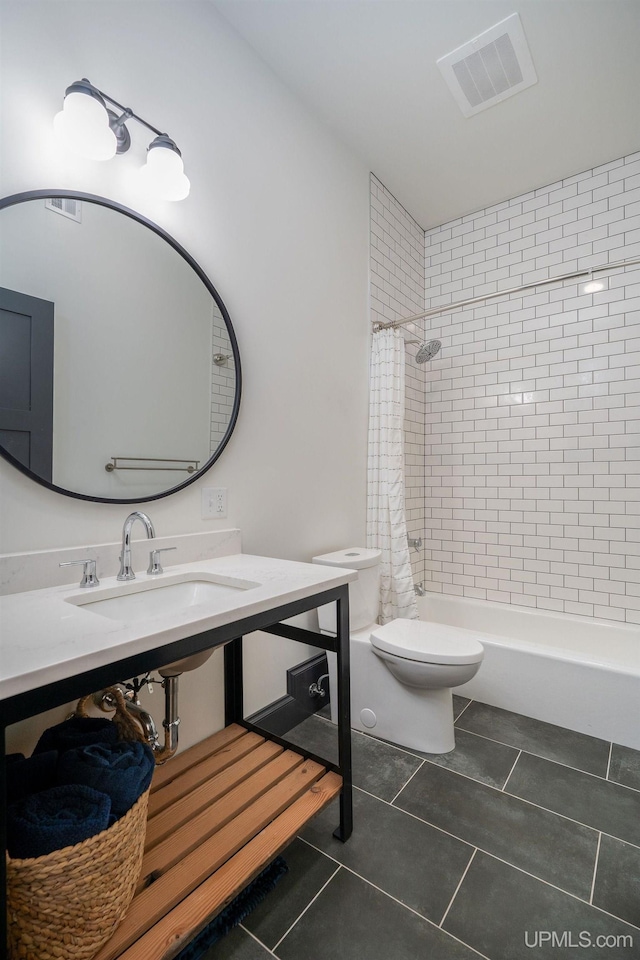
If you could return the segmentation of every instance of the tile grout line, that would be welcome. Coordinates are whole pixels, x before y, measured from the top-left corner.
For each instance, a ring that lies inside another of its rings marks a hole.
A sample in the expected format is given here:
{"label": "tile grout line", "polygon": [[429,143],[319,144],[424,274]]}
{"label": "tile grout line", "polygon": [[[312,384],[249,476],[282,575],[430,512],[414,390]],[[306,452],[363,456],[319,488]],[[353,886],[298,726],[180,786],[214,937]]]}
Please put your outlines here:
{"label": "tile grout line", "polygon": [[[612,782],[619,786],[628,786],[615,781],[607,781],[606,776],[602,776],[572,765],[563,761],[551,758],[540,753],[536,753],[531,749],[517,747],[504,741],[498,740],[465,728],[462,725],[459,729],[464,732],[496,744],[520,751],[551,763],[555,763],[559,765],[596,778],[608,782]],[[629,789],[637,789],[632,787],[626,787]],[[610,751],[612,745],[610,743]]]}
{"label": "tile grout line", "polygon": [[500,792],[505,792],[506,787],[508,782],[523,751],[520,749],[516,758],[502,787]]}
{"label": "tile grout line", "polygon": [[609,777],[611,765],[612,756],[613,742],[610,742],[607,769],[605,777],[606,780],[609,781]]}
{"label": "tile grout line", "polygon": [[419,766],[413,772],[406,782],[404,783],[390,802],[390,805],[394,805],[395,801],[400,795],[405,788],[422,768],[427,761],[423,759]]}
{"label": "tile grout line", "polygon": [[[596,779],[603,783],[609,783],[615,788],[620,787],[638,794],[640,790],[627,784],[614,780],[609,780],[604,777],[554,759],[537,754],[523,748],[518,748],[508,744],[488,738],[460,728],[466,733],[470,733],[488,741],[508,748],[514,750],[518,750],[522,754],[540,759],[548,763],[553,764]],[[491,784],[465,774],[432,760],[426,761],[431,764],[466,777],[476,782],[491,786]]]}
{"label": "tile grout line", "polygon": [[[432,827],[447,835],[451,836],[472,847],[473,845],[454,834],[410,812],[399,806],[395,806],[396,801],[404,789],[421,768],[427,763],[432,767],[436,767],[454,775],[456,775],[507,796],[533,807],[539,809],[589,830],[596,832],[620,841],[632,847],[640,849],[640,845],[629,840],[615,835],[587,824],[528,799],[506,791],[506,784],[501,788],[496,787],[491,784],[468,775],[428,760],[423,759],[420,765],[401,788],[391,801],[386,800],[367,790],[354,784],[355,788],[375,799],[392,806],[413,817],[421,822],[427,823]],[[574,768],[564,764],[541,757],[544,761],[551,763],[557,763],[557,765],[573,769],[580,773],[590,776],[602,782],[609,782],[615,787],[622,787],[635,793],[640,792],[624,784],[620,784],[615,781],[605,781],[602,777]],[[523,753],[530,755],[527,751],[520,750],[520,754]],[[419,760],[421,759],[415,754],[409,754]],[[407,751],[400,749],[400,752],[407,753]],[[362,736],[369,736],[363,733]],[[384,740],[379,742],[387,743]],[[481,738],[485,740],[491,738]],[[520,758],[516,757],[516,762]],[[500,741],[491,741],[497,743]],[[518,748],[513,747],[514,750]]]}
{"label": "tile grout line", "polygon": [[[588,824],[583,823],[549,808],[545,807],[540,804],[519,795],[510,793],[504,790],[483,781],[478,780],[458,771],[454,771],[436,764],[431,764],[431,765],[439,768],[445,770],[445,772],[462,778],[471,782],[477,783],[481,786],[485,787],[488,789],[512,798],[528,805],[552,814],[564,820],[566,820],[577,825],[595,832],[599,832],[598,828],[592,827]],[[395,804],[395,801],[402,791],[401,789],[392,802],[390,803]],[[625,843],[630,843],[628,841],[618,837],[618,839]],[[638,845],[631,842],[631,846],[638,846]],[[401,807],[397,807],[397,809],[405,809]],[[423,818],[417,817],[418,820]],[[431,821],[423,821],[427,823]],[[414,774],[411,776],[415,776],[415,772]],[[376,795],[372,794],[370,795],[374,796]]]}
{"label": "tile grout line", "polygon": [[538,803],[536,803],[524,797],[504,791],[504,795],[520,801],[538,809],[544,811],[583,828],[599,833],[617,840],[629,846],[640,849],[640,844],[634,842],[583,822]]}
{"label": "tile grout line", "polygon": [[[429,764],[455,776],[459,776],[465,779],[485,787],[489,789],[513,798],[531,806],[552,814],[577,825],[596,832],[601,832],[608,836],[610,836],[634,847],[640,847],[640,845],[621,837],[617,837],[613,834],[610,834],[606,831],[601,831],[597,828],[559,812],[535,802],[525,797],[510,793],[503,788],[501,789],[487,782],[479,780],[459,771],[457,771],[429,761],[424,761],[429,763]],[[639,793],[634,788],[630,788],[612,781],[605,781],[600,777],[590,774],[585,771],[577,771],[598,780],[611,783],[613,787],[622,787],[630,790],[635,793]],[[401,789],[392,802],[393,804],[402,791]],[[412,777],[419,771],[416,770]],[[547,762],[553,763],[556,761],[548,761]],[[526,751],[520,751],[522,752],[526,753]],[[559,766],[566,766],[561,764]],[[400,807],[398,809],[404,809]]]}
{"label": "tile grout line", "polygon": [[[526,799],[510,793],[505,793],[504,795],[520,801],[528,805],[546,812],[591,831],[609,837],[635,849],[640,849],[640,845],[633,842],[616,836],[607,832],[575,820]],[[353,785],[355,789],[374,799],[391,807],[410,817],[428,825],[428,826],[469,846],[475,845],[444,828],[400,806],[396,806],[395,801],[388,801],[360,787]],[[483,786],[487,786],[499,793],[503,793],[503,791],[486,783],[469,778],[462,774],[457,774]],[[478,848],[486,852],[483,848]],[[495,856],[493,853],[488,855]],[[500,859],[496,855],[496,859]],[[501,861],[506,863],[509,861]]]}
{"label": "tile grout line", "polygon": [[[437,929],[441,928],[435,921],[430,919],[394,896],[394,895],[390,893],[352,868],[342,863],[338,864],[346,871],[359,879],[370,887],[376,890],[389,899],[431,926]],[[453,939],[467,947],[479,956],[485,958],[485,960],[491,960],[475,948],[463,941],[455,935],[443,930],[442,932]],[[333,859],[320,848],[308,841],[304,841],[313,849],[322,854],[329,857],[329,859]],[[475,849],[465,870],[467,870],[476,851]],[[284,938],[283,936],[273,949],[274,951]],[[303,912],[306,912],[307,907]]]}
{"label": "tile grout line", "polygon": [[[582,903],[589,903],[586,899],[546,880],[515,864],[510,862],[482,847],[477,847],[478,850],[488,856],[548,886],[577,900]],[[451,837],[468,846],[474,846],[474,844],[427,820],[401,807],[394,807],[394,808],[413,818],[446,835]],[[594,909],[598,909],[603,913],[621,920],[634,926],[638,926],[623,918],[617,917],[597,905],[593,905]],[[595,833],[603,833],[595,829],[584,824],[580,824],[576,821],[568,821],[574,822],[586,829],[591,830]],[[640,846],[628,842],[623,840],[621,842],[640,850]],[[558,816],[562,819],[570,820],[559,814],[555,814],[554,811],[546,811]],[[611,836],[612,839],[620,840],[621,839],[605,833],[604,836]],[[371,796],[389,805],[388,802],[369,794]],[[534,807],[537,806],[529,801],[522,801]],[[505,795],[512,796],[516,799],[522,799],[510,794]],[[545,811],[546,808],[539,807]]]}
{"label": "tile grout line", "polygon": [[[609,916],[640,930],[640,925],[634,923],[616,915],[595,904],[591,904],[584,898],[544,879],[517,865],[512,863],[481,847],[475,847],[476,850],[493,859],[561,893],[566,895],[583,904],[590,905],[604,915]],[[448,836],[469,847],[473,847],[474,845],[442,828],[435,825],[400,807],[392,807],[408,816]],[[341,862],[337,860],[324,850],[302,837],[297,837],[302,841],[337,864],[344,866]],[[392,806],[389,802],[376,797],[372,794],[366,794],[387,805]],[[352,869],[344,867],[350,872],[357,876],[362,876]],[[372,886],[376,886],[372,882],[360,877]],[[391,895],[382,890],[382,892],[394,899]],[[363,794],[368,792],[358,788]]]}
{"label": "tile grout line", "polygon": [[395,806],[393,801],[388,801],[381,798],[360,787],[356,787],[357,790],[372,798],[413,819],[425,824],[431,828],[464,844],[469,847],[473,847],[475,845],[463,840],[454,834],[447,830],[422,818],[415,814],[399,806]]}
{"label": "tile grout line", "polygon": [[[480,739],[488,741],[531,756],[556,764],[586,775],[591,776],[604,782],[608,782],[635,792],[640,794],[640,789],[618,781],[608,779],[609,769],[604,777],[557,759],[553,759],[540,753],[533,752],[535,750],[518,747],[512,744],[488,736],[466,728],[460,725],[459,729],[464,732]],[[389,747],[401,753],[442,767],[437,761],[428,759],[428,757],[423,756],[409,748],[382,739],[358,730],[353,727],[351,732]],[[455,721],[456,725],[459,718],[474,701],[470,701]],[[609,758],[612,753],[613,742],[609,742]],[[333,724],[331,720],[319,717],[318,719]],[[475,781],[483,784],[485,781],[477,780]],[[439,756],[437,753],[431,756]],[[475,780],[475,778],[467,777],[470,779]],[[563,730],[568,728],[558,728]],[[446,766],[445,769],[451,769]]]}
{"label": "tile grout line", "polygon": [[[550,888],[556,890],[560,893],[570,897],[573,899],[590,906],[603,916],[607,916],[617,920],[635,929],[640,929],[640,925],[637,925],[623,917],[616,916],[616,914],[612,913],[593,903],[593,897],[598,863],[602,836],[610,836],[614,839],[621,839],[598,829],[585,824],[581,824],[579,821],[575,821],[570,818],[556,812],[548,809],[516,795],[507,793],[506,795],[526,803],[531,806],[547,811],[553,815],[577,824],[598,833],[598,837],[595,861],[594,866],[594,871],[589,899],[587,899],[560,887],[514,864],[499,857],[494,854],[480,848],[481,852],[493,859],[500,862],[526,876],[528,876]],[[468,846],[474,846],[467,841],[434,824],[430,823],[421,817],[402,809],[402,807],[394,806],[396,800],[404,788],[421,768],[425,762],[430,761],[424,761],[414,772],[397,794],[393,801],[389,801],[379,797],[360,787],[355,788],[370,796],[374,799],[389,806],[393,806],[396,809],[418,821],[427,824],[431,829],[436,829],[443,834],[447,835]],[[610,741],[609,748],[609,762],[606,777],[599,776],[596,774],[589,774],[588,771],[581,770],[578,768],[570,768],[568,764],[564,764],[558,761],[550,760],[546,757],[540,758],[548,762],[557,764],[557,766],[564,766],[570,769],[575,769],[579,772],[584,773],[604,782],[612,782],[616,786],[628,786],[625,784],[619,784],[614,781],[608,781],[608,776],[610,772],[610,767],[612,756],[612,748],[614,744]],[[418,759],[423,759],[401,748],[395,747],[398,753],[403,753],[411,755]],[[626,840],[622,842],[633,848],[640,849],[640,845],[634,844]],[[463,774],[458,774],[468,779],[479,783],[485,786],[489,786],[481,781],[475,781],[475,778],[467,777]],[[508,781],[513,771],[513,766],[502,790],[505,790]],[[356,876],[361,876],[351,869],[345,868]],[[474,733],[473,736],[478,736],[482,739],[490,739]],[[318,848],[314,848],[324,855],[328,855]],[[527,753],[528,751],[519,750],[519,755],[523,752]],[[638,791],[631,787],[627,787],[637,793]],[[393,748],[394,744],[387,744]],[[455,773],[458,771],[448,771]],[[308,845],[313,847],[313,843]],[[379,738],[371,738],[376,740]],[[493,741],[499,743],[501,741]],[[378,741],[383,743],[385,741]],[[472,860],[474,855],[472,853]],[[507,744],[505,746],[511,746]],[[443,923],[445,918],[443,917]],[[382,892],[385,893],[384,889]],[[307,843],[308,841],[303,841]],[[364,881],[368,883],[369,881]],[[517,756],[516,763],[518,758]]]}
{"label": "tile grout line", "polygon": [[324,890],[337,874],[343,865],[339,863],[336,869],[322,886],[299,915],[287,929],[281,938],[277,942],[272,949],[273,954],[287,936]]}
{"label": "tile grout line", "polygon": [[602,833],[599,833],[594,865],[594,868],[592,881],[589,902],[589,904],[593,906],[593,898],[595,886],[598,864],[602,835]]}
{"label": "tile grout line", "polygon": [[463,708],[458,715],[454,719],[454,724],[457,723],[460,718],[468,708],[474,702],[473,700],[469,700],[469,701]]}
{"label": "tile grout line", "polygon": [[477,846],[472,852],[471,856],[460,879],[438,926],[441,929],[455,899],[477,852],[478,852]]}
{"label": "tile grout line", "polygon": [[[590,904],[587,900],[544,879],[535,875],[524,869],[503,859],[492,853],[478,846],[476,850],[492,859],[509,867],[526,876],[583,904],[592,906],[593,909],[604,915],[620,921],[636,929],[640,930],[640,925],[634,923],[622,917],[616,915],[595,904]],[[348,871],[382,892],[391,899],[396,900],[393,896],[371,882],[359,874],[354,870],[337,861],[323,850],[310,842],[310,841],[302,840],[313,849],[342,866]],[[451,834],[446,834],[464,843],[468,846],[473,846]],[[400,904],[419,916],[423,916],[404,904]],[[420,821],[430,826],[435,826],[425,821]],[[431,923],[435,926],[434,922],[430,921],[423,917],[427,922]],[[411,814],[408,814],[416,819],[420,819]],[[436,830],[441,828],[434,827]],[[300,836],[298,839],[304,839]],[[447,833],[447,831],[440,832]]]}
{"label": "tile grout line", "polygon": [[246,933],[256,942],[267,951],[270,956],[276,958],[276,954],[270,949],[257,937],[246,927],[241,923],[237,925]]}

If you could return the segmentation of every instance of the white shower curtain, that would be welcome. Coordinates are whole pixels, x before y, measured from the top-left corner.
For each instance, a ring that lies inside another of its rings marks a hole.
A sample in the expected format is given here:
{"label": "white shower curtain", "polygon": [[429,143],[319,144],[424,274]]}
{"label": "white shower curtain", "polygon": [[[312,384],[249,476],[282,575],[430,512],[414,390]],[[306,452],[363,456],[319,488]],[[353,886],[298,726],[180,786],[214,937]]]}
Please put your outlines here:
{"label": "white shower curtain", "polygon": [[367,547],[381,549],[381,581],[380,622],[385,623],[396,618],[418,619],[418,615],[408,547],[404,499],[404,467],[403,444],[405,390],[405,354],[403,337],[398,329],[389,328],[374,333],[371,363],[368,453],[367,528]]}

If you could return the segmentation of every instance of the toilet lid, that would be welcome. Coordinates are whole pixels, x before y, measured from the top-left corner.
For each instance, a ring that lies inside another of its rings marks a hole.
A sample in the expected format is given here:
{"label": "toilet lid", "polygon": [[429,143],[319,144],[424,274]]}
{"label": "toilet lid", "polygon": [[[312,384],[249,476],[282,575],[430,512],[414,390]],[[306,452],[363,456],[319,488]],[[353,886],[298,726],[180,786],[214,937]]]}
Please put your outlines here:
{"label": "toilet lid", "polygon": [[480,662],[484,655],[484,649],[478,636],[473,631],[444,624],[405,619],[398,619],[381,626],[376,626],[372,632],[370,639],[373,646],[392,655],[416,661],[428,663],[467,664]]}

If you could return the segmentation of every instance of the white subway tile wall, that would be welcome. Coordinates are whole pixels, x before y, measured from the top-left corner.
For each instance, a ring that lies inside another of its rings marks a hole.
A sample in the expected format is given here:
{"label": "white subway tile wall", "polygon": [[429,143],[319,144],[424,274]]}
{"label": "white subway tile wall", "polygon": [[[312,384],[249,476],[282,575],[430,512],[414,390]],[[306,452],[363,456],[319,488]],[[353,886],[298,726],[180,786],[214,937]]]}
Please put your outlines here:
{"label": "white subway tile wall", "polygon": [[[640,265],[609,273],[609,288],[597,294],[582,295],[577,280],[512,296],[430,319],[427,334],[443,340],[442,354],[430,363],[426,378],[425,525],[429,532],[425,560],[428,590],[632,623],[640,623]],[[640,256],[640,154],[635,154],[428,231],[425,236],[425,309],[603,263]]]}
{"label": "white subway tile wall", "polygon": [[215,308],[213,319],[212,354],[211,430],[210,439],[210,453],[214,453],[222,440],[230,421],[235,395],[235,368],[233,358],[228,359],[224,365],[218,365],[213,361],[213,357],[219,354],[226,356],[231,356],[231,345],[228,333],[223,318]]}
{"label": "white subway tile wall", "polygon": [[[429,590],[623,622],[640,623],[640,265],[609,273],[608,290],[582,295],[577,280],[512,296],[430,319],[405,339],[439,338],[443,351],[422,368],[414,363],[415,346],[407,346],[406,489],[409,536],[424,536],[425,552],[412,555],[414,578]],[[375,177],[371,177],[371,320],[393,321],[427,309],[599,264],[640,256],[640,154],[634,154],[431,230],[426,233]]]}
{"label": "white subway tile wall", "polygon": [[[371,322],[400,319],[424,311],[424,231],[376,178],[371,176]],[[425,497],[425,371],[413,361],[417,346],[409,344],[406,349],[406,398],[404,444],[405,472],[405,500],[408,537],[417,538],[424,536]],[[416,584],[425,580],[424,552],[411,550],[412,573]],[[405,332],[405,340],[422,339],[422,333]]]}

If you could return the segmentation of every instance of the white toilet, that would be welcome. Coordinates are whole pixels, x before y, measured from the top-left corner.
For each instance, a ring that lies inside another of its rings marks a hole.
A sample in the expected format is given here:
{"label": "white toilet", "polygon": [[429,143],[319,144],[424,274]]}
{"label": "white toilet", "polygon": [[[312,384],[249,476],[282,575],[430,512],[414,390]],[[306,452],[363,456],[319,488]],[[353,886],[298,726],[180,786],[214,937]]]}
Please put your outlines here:
{"label": "white toilet", "polygon": [[[399,619],[381,626],[377,624],[380,576],[379,572],[380,550],[350,548],[312,558],[315,563],[358,570],[358,579],[349,585],[350,615],[350,669],[352,726],[399,745],[429,753],[439,754],[451,751],[455,747],[452,699],[452,688],[469,681],[477,672],[484,655],[484,649],[477,635],[471,630],[417,620]],[[335,603],[318,608],[320,632],[336,635]],[[336,656],[328,653],[331,690],[336,691]],[[332,719],[337,722],[337,701],[334,693],[331,704]]]}

